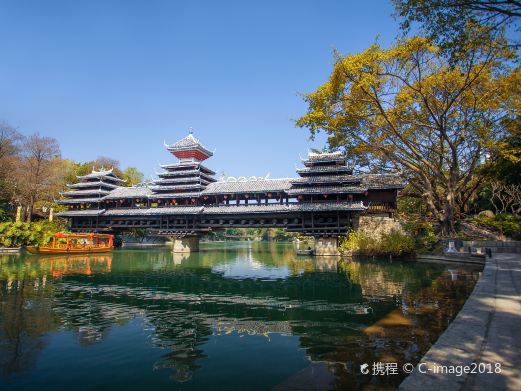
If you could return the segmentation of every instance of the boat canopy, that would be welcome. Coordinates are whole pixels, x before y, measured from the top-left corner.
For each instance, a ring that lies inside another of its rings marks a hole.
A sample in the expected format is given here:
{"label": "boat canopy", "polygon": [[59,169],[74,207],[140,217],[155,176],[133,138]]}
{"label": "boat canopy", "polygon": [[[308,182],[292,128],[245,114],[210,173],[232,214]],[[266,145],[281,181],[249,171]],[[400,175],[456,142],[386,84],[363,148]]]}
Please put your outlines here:
{"label": "boat canopy", "polygon": [[104,239],[108,239],[113,238],[113,235],[109,234],[86,233],[67,233],[59,232],[53,235],[54,238],[75,239],[73,238],[84,239],[91,239],[95,238]]}

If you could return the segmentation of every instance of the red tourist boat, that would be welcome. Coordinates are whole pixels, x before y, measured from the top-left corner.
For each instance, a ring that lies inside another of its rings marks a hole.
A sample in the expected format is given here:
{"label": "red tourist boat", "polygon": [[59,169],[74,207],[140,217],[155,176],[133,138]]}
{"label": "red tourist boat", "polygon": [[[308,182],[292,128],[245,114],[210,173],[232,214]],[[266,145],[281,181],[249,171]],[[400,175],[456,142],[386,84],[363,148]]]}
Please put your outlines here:
{"label": "red tourist boat", "polygon": [[99,253],[112,251],[114,247],[113,242],[114,236],[109,234],[79,233],[73,234],[75,233],[68,234],[59,232],[54,235],[50,244],[45,246],[27,246],[26,250],[33,254],[66,254],[89,253]]}

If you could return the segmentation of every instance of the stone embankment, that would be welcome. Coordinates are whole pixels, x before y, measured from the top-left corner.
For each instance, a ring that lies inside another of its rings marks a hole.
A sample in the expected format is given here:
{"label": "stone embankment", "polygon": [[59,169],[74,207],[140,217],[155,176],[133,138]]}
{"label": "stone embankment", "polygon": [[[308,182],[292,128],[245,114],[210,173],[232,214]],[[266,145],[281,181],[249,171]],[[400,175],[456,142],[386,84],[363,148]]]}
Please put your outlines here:
{"label": "stone embankment", "polygon": [[19,247],[0,247],[0,254],[3,255],[17,254],[21,252],[23,248]]}
{"label": "stone embankment", "polygon": [[[461,311],[438,340],[425,355],[410,376],[404,380],[400,386],[401,391],[418,390],[427,391],[442,390],[446,391],[457,390],[521,390],[521,254],[496,253],[492,258],[487,258],[483,273]],[[462,373],[461,375],[444,373],[434,373],[438,367],[438,372],[453,366],[468,366],[472,369],[474,364],[484,363],[493,373],[479,373],[481,367],[477,366],[477,373]],[[501,373],[496,373],[499,367]]]}
{"label": "stone embankment", "polygon": [[521,241],[516,241],[510,240],[506,241],[486,240],[467,241],[457,240],[448,240],[444,242],[444,248],[448,248],[452,247],[454,251],[464,254],[485,254],[487,250],[493,253],[514,253],[521,254]]}

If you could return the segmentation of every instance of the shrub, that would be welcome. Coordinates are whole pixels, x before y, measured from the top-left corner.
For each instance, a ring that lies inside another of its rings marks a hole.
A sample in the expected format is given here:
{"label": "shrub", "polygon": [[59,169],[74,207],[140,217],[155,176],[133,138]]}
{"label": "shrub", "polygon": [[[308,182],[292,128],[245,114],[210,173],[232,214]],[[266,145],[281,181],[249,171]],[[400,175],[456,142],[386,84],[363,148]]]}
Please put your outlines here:
{"label": "shrub", "polygon": [[375,238],[361,232],[350,232],[346,238],[341,243],[339,247],[340,252],[372,256],[376,256],[389,255],[398,256],[415,253],[415,245],[414,238],[397,230],[393,230],[388,233],[383,234],[380,239]]}
{"label": "shrub", "polygon": [[0,223],[0,245],[8,247],[35,245],[43,245],[48,243],[54,234],[63,228],[54,222],[44,221],[30,222],[30,223],[18,221],[19,222],[10,222]]}
{"label": "shrub", "polygon": [[482,216],[481,214],[474,218],[468,219],[473,223],[498,232],[512,238],[520,240],[521,238],[521,216],[513,214],[506,213],[502,213],[491,217]]}
{"label": "shrub", "polygon": [[479,211],[478,217],[487,218],[494,218],[495,216],[494,212],[493,212],[489,210],[484,210],[480,212]]}
{"label": "shrub", "polygon": [[417,250],[422,252],[425,251],[430,251],[434,249],[439,240],[437,235],[432,224],[427,221],[410,221],[405,224],[405,229],[409,236],[413,238],[415,243],[414,245]]}

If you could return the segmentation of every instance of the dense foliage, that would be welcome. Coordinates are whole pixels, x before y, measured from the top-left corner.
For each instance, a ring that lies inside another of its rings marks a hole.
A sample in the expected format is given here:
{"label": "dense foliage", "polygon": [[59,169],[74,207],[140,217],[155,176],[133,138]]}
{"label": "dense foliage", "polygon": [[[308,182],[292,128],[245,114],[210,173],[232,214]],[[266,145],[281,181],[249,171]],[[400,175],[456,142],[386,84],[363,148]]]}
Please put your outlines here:
{"label": "dense foliage", "polygon": [[61,226],[55,223],[47,221],[27,222],[8,222],[0,223],[0,246],[13,247],[31,245],[43,245],[49,242],[53,235],[58,232],[64,230]]}
{"label": "dense foliage", "polygon": [[518,22],[521,15],[521,3],[516,0],[502,0],[498,1],[478,0],[392,0],[398,15],[401,19],[401,29],[408,33],[416,22],[420,25],[420,30],[448,51],[456,52],[472,38],[469,31],[469,26],[480,26],[483,35],[493,37],[502,34],[506,31],[510,32],[509,36],[513,38],[507,45],[515,47],[519,45],[518,33],[520,28]]}
{"label": "dense foliage", "polygon": [[347,237],[340,243],[339,250],[341,253],[357,255],[374,256],[381,256],[385,255],[400,256],[412,254],[415,252],[415,242],[413,237],[407,234],[394,230],[385,234],[378,238],[374,237],[359,231],[349,233]]}
{"label": "dense foliage", "polygon": [[436,248],[439,243],[439,239],[436,231],[432,223],[421,218],[419,219],[411,219],[405,220],[404,228],[407,233],[409,237],[413,238],[415,248],[417,252],[430,252]]}
{"label": "dense foliage", "polygon": [[485,214],[481,214],[476,217],[470,219],[470,221],[478,225],[488,229],[494,230],[500,234],[517,240],[521,240],[521,216],[514,214],[507,213],[497,214],[499,215],[488,216]]}

